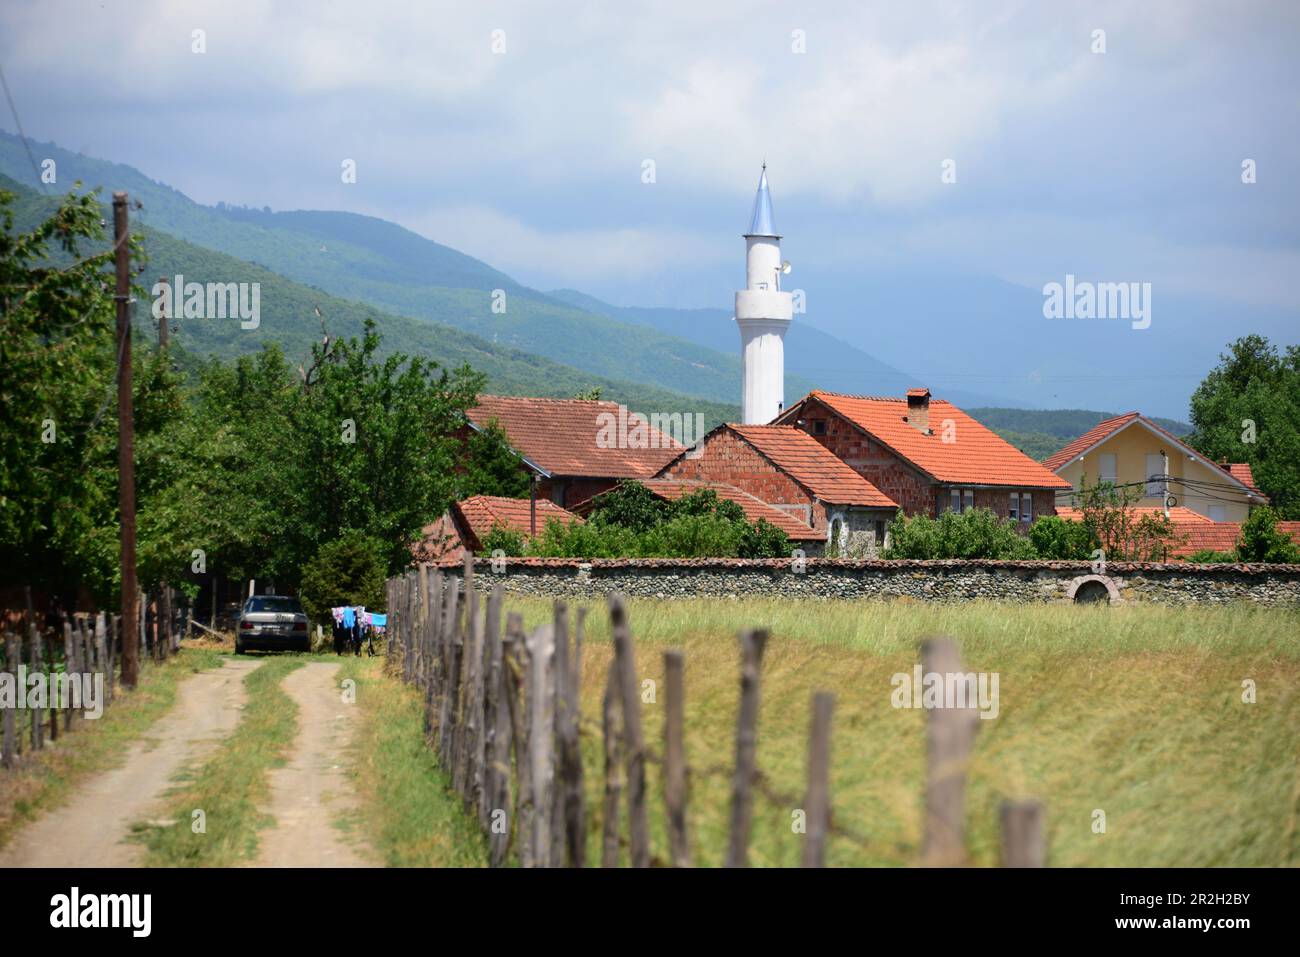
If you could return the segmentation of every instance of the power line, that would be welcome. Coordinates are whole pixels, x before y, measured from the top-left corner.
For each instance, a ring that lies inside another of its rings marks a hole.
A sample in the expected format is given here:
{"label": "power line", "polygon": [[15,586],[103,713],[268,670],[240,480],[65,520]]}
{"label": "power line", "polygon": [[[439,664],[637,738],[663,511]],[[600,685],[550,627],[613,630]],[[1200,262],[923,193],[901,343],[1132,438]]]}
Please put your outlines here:
{"label": "power line", "polygon": [[22,140],[33,169],[36,180],[42,191],[48,195],[48,191],[44,182],[28,141],[23,130],[16,106],[2,68],[0,68],[0,86],[2,86],[19,135]]}

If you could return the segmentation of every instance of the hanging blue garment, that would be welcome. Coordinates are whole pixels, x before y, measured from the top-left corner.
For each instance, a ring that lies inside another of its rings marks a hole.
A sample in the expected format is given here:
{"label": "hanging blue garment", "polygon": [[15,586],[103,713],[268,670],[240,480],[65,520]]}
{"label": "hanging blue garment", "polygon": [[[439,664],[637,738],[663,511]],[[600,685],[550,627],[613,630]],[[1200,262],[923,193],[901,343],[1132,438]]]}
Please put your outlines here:
{"label": "hanging blue garment", "polygon": [[371,613],[371,622],[372,626],[381,628],[386,627],[387,621],[387,614]]}
{"label": "hanging blue garment", "polygon": [[343,611],[343,618],[342,623],[344,627],[349,629],[353,627],[355,623],[355,612],[353,606],[346,606]]}

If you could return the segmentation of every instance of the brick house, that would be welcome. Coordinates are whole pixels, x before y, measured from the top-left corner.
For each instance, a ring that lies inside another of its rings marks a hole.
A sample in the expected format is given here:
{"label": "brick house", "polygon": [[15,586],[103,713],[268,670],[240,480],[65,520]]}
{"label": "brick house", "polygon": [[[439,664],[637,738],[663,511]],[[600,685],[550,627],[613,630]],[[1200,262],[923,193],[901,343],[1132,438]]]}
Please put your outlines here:
{"label": "brick house", "polygon": [[888,524],[899,504],[804,432],[792,425],[726,425],[714,429],[692,450],[678,456],[661,471],[657,478],[725,483],[791,515],[816,533],[818,542],[835,541],[840,548],[851,554],[873,555],[887,543]]}
{"label": "brick house", "polygon": [[944,511],[986,507],[998,515],[1028,525],[1037,516],[1055,514],[1056,494],[1070,489],[1069,483],[1020,451],[951,403],[932,399],[928,389],[913,389],[900,398],[852,396],[816,390],[781,413],[774,422],[805,432],[892,500],[897,501],[906,515],[925,514],[935,518]]}
{"label": "brick house", "polygon": [[482,430],[494,419],[503,428],[512,448],[521,456],[521,466],[533,479],[533,495],[562,506],[583,501],[616,485],[622,479],[650,479],[683,450],[685,446],[650,425],[644,418],[613,402],[581,400],[481,395],[476,406],[466,411],[467,429]]}

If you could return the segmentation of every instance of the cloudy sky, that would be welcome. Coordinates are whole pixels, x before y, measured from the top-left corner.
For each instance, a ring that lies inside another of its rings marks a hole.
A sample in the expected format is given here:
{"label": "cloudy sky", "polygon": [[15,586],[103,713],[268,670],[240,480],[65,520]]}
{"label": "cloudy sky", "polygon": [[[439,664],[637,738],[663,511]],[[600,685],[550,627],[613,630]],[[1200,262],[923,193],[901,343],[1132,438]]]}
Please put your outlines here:
{"label": "cloudy sky", "polygon": [[[1151,281],[1159,302],[1199,304],[1193,339],[1223,343],[1255,329],[1297,341],[1298,212],[1300,4],[1254,2],[902,2],[799,5],[757,2],[511,3],[31,2],[7,0],[0,12],[0,57],[28,136],[135,166],[200,201],[292,208],[339,208],[382,216],[487,261],[538,288],[576,287],[618,304],[726,307],[742,273],[741,242],[760,162],[768,162],[779,226],[810,304],[809,319],[869,349],[880,323],[899,324],[854,295],[861,277],[915,277],[921,314],[929,280],[998,280],[1034,290],[1069,273],[1102,281]],[[1214,361],[1205,344],[1168,366],[1169,347],[1132,335],[1126,343],[1150,369],[1181,373]],[[896,333],[876,351],[895,362],[906,344]],[[357,184],[340,181],[342,160],[356,160]],[[1258,183],[1240,181],[1245,159],[1256,161]],[[206,53],[192,53],[194,30],[205,31]],[[654,163],[654,183],[642,182],[647,159]],[[947,159],[957,182],[941,181]],[[828,309],[816,315],[820,286]]]}

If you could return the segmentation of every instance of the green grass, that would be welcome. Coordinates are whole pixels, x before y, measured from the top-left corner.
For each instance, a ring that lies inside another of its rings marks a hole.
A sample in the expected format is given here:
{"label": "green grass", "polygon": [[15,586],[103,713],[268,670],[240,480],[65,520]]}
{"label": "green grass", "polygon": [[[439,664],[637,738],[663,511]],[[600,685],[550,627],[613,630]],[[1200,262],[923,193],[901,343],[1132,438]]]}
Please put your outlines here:
{"label": "green grass", "polygon": [[[51,744],[46,726],[46,748],[34,755],[25,750],[21,767],[0,772],[0,848],[10,840],[15,830],[44,812],[62,805],[88,776],[119,764],[129,747],[175,704],[178,683],[197,671],[220,667],[222,661],[214,649],[186,648],[160,666],[143,659],[137,688],[131,691],[117,684],[114,700],[98,720],[82,721],[72,733],[64,731],[61,716],[58,742]],[[30,742],[30,723],[23,727],[25,748]]]}
{"label": "green grass", "polygon": [[451,792],[447,776],[438,768],[433,752],[425,745],[423,733],[423,704],[417,691],[382,673],[382,658],[345,658],[337,680],[355,679],[360,721],[355,733],[349,770],[360,799],[360,810],[340,825],[363,832],[388,866],[421,867],[486,866],[488,848],[475,820],[463,811],[460,799]]}
{"label": "green grass", "polygon": [[[297,732],[297,707],[280,685],[283,677],[309,660],[306,656],[267,658],[263,664],[244,678],[247,699],[238,725],[215,754],[183,775],[177,788],[169,794],[162,817],[173,822],[166,826],[135,824],[134,837],[146,846],[145,867],[183,866],[221,867],[251,862],[257,857],[259,830],[273,822],[258,809],[269,802],[269,770],[280,765]],[[192,813],[196,808],[204,811],[206,830],[200,834],[192,831]]]}
{"label": "green grass", "polygon": [[[892,708],[890,677],[912,669],[921,637],[945,633],[959,641],[966,669],[1000,674],[1000,717],[982,722],[968,778],[967,839],[973,864],[998,863],[997,805],[1003,797],[1037,797],[1046,803],[1050,863],[1059,866],[1268,866],[1300,864],[1296,735],[1300,727],[1300,612],[1240,605],[1202,608],[1037,606],[700,600],[677,602],[632,601],[630,611],[640,678],[656,680],[658,703],[642,703],[646,741],[662,752],[662,651],[673,646],[686,652],[686,746],[691,773],[689,818],[695,862],[716,866],[725,854],[739,680],[737,630],[765,626],[772,632],[764,659],[758,761],[773,790],[795,800],[757,799],[750,861],[757,865],[798,865],[802,838],[789,825],[805,786],[805,757],[812,693],[825,688],[837,696],[832,741],[832,796],[835,821],[866,841],[833,835],[827,857],[832,865],[910,865],[916,863],[921,839],[925,744],[923,711]],[[592,601],[582,674],[582,714],[597,723],[610,649],[604,604]],[[591,860],[597,860],[602,759],[598,734],[583,735]],[[667,858],[659,766],[648,768],[654,857]],[[550,618],[550,602],[510,598],[506,609],[523,611],[528,628]],[[1257,704],[1241,702],[1244,679],[1257,683]],[[1106,813],[1107,833],[1092,833],[1094,809]]]}

